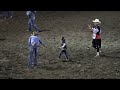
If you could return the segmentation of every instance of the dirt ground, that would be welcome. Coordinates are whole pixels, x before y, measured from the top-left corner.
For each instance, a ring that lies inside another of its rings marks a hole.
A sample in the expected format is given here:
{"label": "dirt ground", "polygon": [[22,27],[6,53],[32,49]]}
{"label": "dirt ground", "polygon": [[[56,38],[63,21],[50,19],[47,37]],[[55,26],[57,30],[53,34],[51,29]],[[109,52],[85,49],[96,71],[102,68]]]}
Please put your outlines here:
{"label": "dirt ground", "polygon": [[[13,13],[14,15],[12,19],[8,19],[6,20],[0,19],[0,79],[120,79],[120,30],[120,12],[118,11],[83,11],[38,11],[36,17],[36,24],[43,30],[51,30],[42,32],[39,33],[40,38],[44,41],[48,48],[43,48],[45,47],[40,46],[39,51],[39,58],[38,62],[39,66],[36,68],[31,70],[27,68],[29,51],[27,44],[28,39],[31,34],[31,32],[27,32],[27,23],[28,19],[26,15],[25,11],[14,11]],[[92,24],[91,21],[96,18],[99,18],[102,22],[101,26],[102,30],[102,53],[100,53],[100,57],[95,58],[96,51],[91,47],[92,37],[92,33],[87,31],[85,28],[89,23]],[[68,52],[70,57],[70,61],[66,62],[63,61],[64,57],[60,60],[57,60],[58,55],[60,50],[58,48],[60,45],[60,40],[63,35],[66,38],[68,47]]]}

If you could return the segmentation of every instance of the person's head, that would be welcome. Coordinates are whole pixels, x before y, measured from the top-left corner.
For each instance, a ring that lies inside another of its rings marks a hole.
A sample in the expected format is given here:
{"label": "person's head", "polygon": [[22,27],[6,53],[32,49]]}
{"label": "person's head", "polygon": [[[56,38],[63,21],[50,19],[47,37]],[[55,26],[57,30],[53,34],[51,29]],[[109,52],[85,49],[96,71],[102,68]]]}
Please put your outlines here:
{"label": "person's head", "polygon": [[61,39],[64,44],[65,42],[65,37],[61,37],[63,38]]}
{"label": "person's head", "polygon": [[34,31],[31,35],[36,36],[38,35],[38,32]]}
{"label": "person's head", "polygon": [[96,25],[99,25],[101,24],[101,21],[98,19],[96,19],[92,21],[96,27]]}

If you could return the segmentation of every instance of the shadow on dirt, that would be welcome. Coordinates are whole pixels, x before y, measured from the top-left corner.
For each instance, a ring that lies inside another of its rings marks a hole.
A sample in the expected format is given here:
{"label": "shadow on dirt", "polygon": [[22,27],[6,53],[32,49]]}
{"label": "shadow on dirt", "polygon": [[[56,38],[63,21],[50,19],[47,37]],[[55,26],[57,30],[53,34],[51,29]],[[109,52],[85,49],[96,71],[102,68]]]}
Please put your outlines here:
{"label": "shadow on dirt", "polygon": [[7,40],[4,38],[0,38],[0,42],[1,41]]}
{"label": "shadow on dirt", "polygon": [[119,59],[120,59],[120,57],[116,56],[111,56],[105,55],[101,55],[101,57],[110,58],[116,59],[114,58]]}
{"label": "shadow on dirt", "polygon": [[38,32],[42,32],[49,31],[51,30],[41,30]]}
{"label": "shadow on dirt", "polygon": [[60,65],[56,65],[52,66],[44,65],[45,66],[41,66],[40,68],[51,71],[56,70],[62,70],[67,69],[67,68]]}

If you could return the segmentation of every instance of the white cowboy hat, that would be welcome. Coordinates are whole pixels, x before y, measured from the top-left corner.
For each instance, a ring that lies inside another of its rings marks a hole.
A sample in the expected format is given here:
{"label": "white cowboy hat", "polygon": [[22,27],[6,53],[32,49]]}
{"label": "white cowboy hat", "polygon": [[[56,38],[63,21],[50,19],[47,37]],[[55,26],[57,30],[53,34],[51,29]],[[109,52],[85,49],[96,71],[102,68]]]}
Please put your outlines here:
{"label": "white cowboy hat", "polygon": [[102,22],[98,19],[94,19],[96,20],[93,20],[93,22],[100,23]]}

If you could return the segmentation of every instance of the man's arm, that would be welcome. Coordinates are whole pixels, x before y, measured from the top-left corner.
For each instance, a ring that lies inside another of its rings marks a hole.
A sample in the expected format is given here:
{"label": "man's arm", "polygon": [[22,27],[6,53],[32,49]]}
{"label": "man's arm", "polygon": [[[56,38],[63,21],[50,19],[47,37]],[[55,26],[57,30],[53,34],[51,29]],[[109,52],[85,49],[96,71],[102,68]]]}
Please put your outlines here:
{"label": "man's arm", "polygon": [[29,38],[28,43],[29,48],[31,45],[31,38]]}
{"label": "man's arm", "polygon": [[43,46],[47,48],[48,47],[44,44],[42,44]]}
{"label": "man's arm", "polygon": [[48,47],[44,44],[43,43],[41,40],[39,40],[40,44],[41,44],[45,47],[47,48]]}

